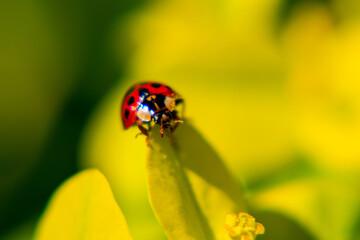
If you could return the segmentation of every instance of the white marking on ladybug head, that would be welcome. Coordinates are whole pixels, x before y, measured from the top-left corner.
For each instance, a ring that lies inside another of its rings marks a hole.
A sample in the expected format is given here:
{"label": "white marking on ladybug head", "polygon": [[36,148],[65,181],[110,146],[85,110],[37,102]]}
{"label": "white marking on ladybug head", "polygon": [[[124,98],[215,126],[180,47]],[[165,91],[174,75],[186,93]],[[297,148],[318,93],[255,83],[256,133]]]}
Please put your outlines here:
{"label": "white marking on ladybug head", "polygon": [[175,99],[174,97],[170,97],[168,96],[166,97],[164,102],[167,109],[171,112],[175,109]]}
{"label": "white marking on ladybug head", "polygon": [[152,117],[151,111],[152,113],[153,111],[148,109],[150,108],[146,105],[140,104],[140,105],[137,110],[137,117],[144,122],[150,122]]}

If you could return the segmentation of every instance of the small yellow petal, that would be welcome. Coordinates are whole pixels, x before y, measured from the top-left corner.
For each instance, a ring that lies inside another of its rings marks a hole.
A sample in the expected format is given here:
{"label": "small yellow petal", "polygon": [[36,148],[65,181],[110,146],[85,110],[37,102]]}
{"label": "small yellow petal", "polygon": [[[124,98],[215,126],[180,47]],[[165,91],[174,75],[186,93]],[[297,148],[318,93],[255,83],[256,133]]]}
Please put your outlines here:
{"label": "small yellow petal", "polygon": [[265,230],[264,226],[260,223],[255,222],[255,218],[247,213],[241,211],[238,215],[231,213],[226,216],[225,224],[224,228],[226,233],[225,238],[225,239],[238,240],[253,240],[255,239],[257,234],[262,234],[266,231]]}
{"label": "small yellow petal", "polygon": [[255,225],[256,223],[256,232],[254,233],[259,234],[264,234],[265,230],[264,226],[260,223],[256,222]]}
{"label": "small yellow petal", "polygon": [[237,222],[238,222],[238,218],[236,214],[230,213],[226,215],[226,217],[225,224],[232,227],[236,226]]}

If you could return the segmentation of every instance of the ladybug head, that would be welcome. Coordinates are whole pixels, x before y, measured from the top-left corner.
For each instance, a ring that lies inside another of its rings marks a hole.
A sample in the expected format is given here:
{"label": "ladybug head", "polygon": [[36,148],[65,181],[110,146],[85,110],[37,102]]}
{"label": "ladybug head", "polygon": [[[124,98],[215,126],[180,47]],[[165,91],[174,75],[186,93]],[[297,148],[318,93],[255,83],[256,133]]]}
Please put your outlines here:
{"label": "ladybug head", "polygon": [[172,113],[175,109],[175,97],[166,96],[162,94],[149,94],[147,89],[140,89],[139,94],[141,102],[137,109],[137,118],[141,120],[142,122],[147,123],[153,121],[157,124],[161,125],[163,130],[171,126],[173,117],[173,113]]}
{"label": "ladybug head", "polygon": [[170,125],[171,119],[171,115],[169,111],[167,110],[162,110],[164,111],[157,112],[154,116],[154,121],[158,124],[164,124],[162,125],[166,126]]}

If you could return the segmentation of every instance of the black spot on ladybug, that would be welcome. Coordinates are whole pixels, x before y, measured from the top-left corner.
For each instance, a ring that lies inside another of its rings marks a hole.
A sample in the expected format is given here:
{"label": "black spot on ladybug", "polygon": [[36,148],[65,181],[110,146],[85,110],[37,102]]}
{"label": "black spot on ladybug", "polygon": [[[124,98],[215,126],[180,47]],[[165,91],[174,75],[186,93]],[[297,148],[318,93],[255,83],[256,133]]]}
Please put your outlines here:
{"label": "black spot on ladybug", "polygon": [[127,108],[125,111],[125,118],[128,119],[130,112]]}
{"label": "black spot on ladybug", "polygon": [[156,99],[155,100],[156,103],[160,109],[165,108],[165,99],[166,97],[164,95],[160,94],[158,94]]}
{"label": "black spot on ladybug", "polygon": [[156,83],[152,83],[151,86],[155,88],[158,88],[162,86],[162,84]]}
{"label": "black spot on ladybug", "polygon": [[148,95],[149,95],[149,91],[145,88],[140,88],[139,91],[139,95],[140,97],[144,97]]}
{"label": "black spot on ladybug", "polygon": [[134,103],[135,100],[133,96],[132,96],[128,99],[127,103],[129,106]]}
{"label": "black spot on ladybug", "polygon": [[135,89],[135,86],[133,86],[128,89],[128,90],[125,94],[125,98],[131,94]]}

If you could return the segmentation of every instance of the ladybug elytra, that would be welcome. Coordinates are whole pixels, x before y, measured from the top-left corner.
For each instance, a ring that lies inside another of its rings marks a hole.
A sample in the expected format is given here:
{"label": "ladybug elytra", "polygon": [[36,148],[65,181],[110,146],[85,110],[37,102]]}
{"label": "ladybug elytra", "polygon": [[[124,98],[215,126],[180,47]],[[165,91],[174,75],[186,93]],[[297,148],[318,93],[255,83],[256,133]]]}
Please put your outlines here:
{"label": "ladybug elytra", "polygon": [[[137,125],[141,132],[143,134],[147,136],[151,126],[150,123],[153,122],[160,125],[160,133],[162,137],[165,129],[169,128],[173,132],[181,121],[176,110],[176,106],[183,101],[178,95],[178,94],[169,87],[163,84],[155,82],[146,82],[144,83],[136,84],[129,88],[123,99],[121,112],[124,129],[127,129],[133,125]],[[147,129],[142,125],[148,123],[149,128]]]}

